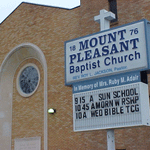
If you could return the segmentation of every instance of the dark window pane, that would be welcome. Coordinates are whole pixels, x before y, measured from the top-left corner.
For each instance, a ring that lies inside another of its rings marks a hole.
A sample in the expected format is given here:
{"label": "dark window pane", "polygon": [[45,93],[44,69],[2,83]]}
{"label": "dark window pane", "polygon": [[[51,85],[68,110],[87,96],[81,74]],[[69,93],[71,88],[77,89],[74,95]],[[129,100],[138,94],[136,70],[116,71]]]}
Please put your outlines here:
{"label": "dark window pane", "polygon": [[115,19],[110,22],[116,22],[118,20],[117,11],[117,1],[115,0],[108,0],[109,4],[109,10],[112,12],[116,15],[116,19]]}

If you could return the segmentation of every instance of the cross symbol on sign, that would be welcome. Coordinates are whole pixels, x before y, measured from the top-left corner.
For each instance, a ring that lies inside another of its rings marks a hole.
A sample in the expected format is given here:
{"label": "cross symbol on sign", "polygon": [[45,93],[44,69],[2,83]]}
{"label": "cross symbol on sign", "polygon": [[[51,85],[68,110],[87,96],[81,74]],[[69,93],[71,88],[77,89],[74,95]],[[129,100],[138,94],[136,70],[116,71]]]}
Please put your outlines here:
{"label": "cross symbol on sign", "polygon": [[94,21],[98,22],[100,25],[101,32],[102,31],[110,28],[110,21],[114,19],[115,19],[115,14],[111,12],[109,12],[104,9],[102,9],[101,11],[100,9],[100,14],[99,15],[94,17]]}

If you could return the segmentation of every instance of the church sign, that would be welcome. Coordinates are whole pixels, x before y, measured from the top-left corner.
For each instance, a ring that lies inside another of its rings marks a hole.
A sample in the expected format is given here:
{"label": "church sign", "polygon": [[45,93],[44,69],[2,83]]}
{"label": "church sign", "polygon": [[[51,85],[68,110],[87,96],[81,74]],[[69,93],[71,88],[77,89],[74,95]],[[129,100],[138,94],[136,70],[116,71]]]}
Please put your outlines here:
{"label": "church sign", "polygon": [[148,85],[141,82],[136,82],[138,83],[135,83],[119,86],[89,91],[85,92],[75,93],[73,95],[73,113],[74,131],[79,131],[92,130],[101,129],[114,128],[125,127],[134,126],[149,125],[149,113],[148,91]]}
{"label": "church sign", "polygon": [[111,29],[103,31],[90,35],[76,39],[65,42],[65,78],[66,86],[79,81],[87,80],[104,76],[109,76],[115,74],[132,71],[139,70],[148,70],[149,68],[150,62],[148,50],[149,48],[148,41],[147,41],[149,34],[149,26],[148,21],[144,19],[136,22]]}
{"label": "church sign", "polygon": [[127,73],[120,74],[118,75],[114,75],[107,77],[108,76],[104,77],[98,78],[90,80],[86,81],[88,80],[85,81],[74,83],[72,87],[73,87],[73,93],[77,93],[91,91],[99,89],[112,87],[117,86],[128,84],[139,82],[141,82],[141,78],[143,78],[140,72],[129,72]]}

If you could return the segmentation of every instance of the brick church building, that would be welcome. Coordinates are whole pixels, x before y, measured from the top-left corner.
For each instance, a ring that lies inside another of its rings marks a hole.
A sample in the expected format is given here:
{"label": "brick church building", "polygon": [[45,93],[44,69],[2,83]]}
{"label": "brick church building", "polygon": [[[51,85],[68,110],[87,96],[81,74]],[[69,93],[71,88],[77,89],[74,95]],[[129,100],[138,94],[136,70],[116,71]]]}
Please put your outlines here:
{"label": "brick church building", "polygon": [[[81,0],[81,6],[71,9],[67,9],[33,4],[22,2],[0,25],[0,80],[0,150],[18,150],[16,146],[21,147],[21,141],[30,142],[30,147],[32,144],[32,140],[36,142],[40,145],[41,150],[107,150],[107,130],[99,130],[76,132],[73,131],[72,86],[65,86],[64,53],[64,42],[76,38],[99,32],[99,24],[94,21],[94,16],[99,15],[99,10],[104,9],[113,11],[117,17],[110,25],[111,28],[119,26],[136,21],[140,20],[144,18],[150,21],[150,1],[148,0]],[[150,127],[146,126],[147,127],[132,127],[115,129],[115,142],[116,150],[150,150]],[[50,108],[56,108],[56,113],[50,114],[46,111]],[[32,82],[31,87],[26,87],[24,82],[29,78],[28,82]],[[27,75],[32,71],[34,78]]]}

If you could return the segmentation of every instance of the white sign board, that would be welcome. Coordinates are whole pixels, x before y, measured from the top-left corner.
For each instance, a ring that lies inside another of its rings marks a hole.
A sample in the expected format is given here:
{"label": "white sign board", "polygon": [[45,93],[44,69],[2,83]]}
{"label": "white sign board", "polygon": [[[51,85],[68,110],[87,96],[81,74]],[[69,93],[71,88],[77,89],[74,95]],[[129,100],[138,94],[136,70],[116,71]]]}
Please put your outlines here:
{"label": "white sign board", "polygon": [[30,137],[32,138],[27,138],[15,139],[14,150],[41,150],[41,137]]}
{"label": "white sign board", "polygon": [[108,75],[117,74],[123,72],[127,72],[135,70],[148,70],[149,65],[147,49],[148,49],[147,42],[147,24],[146,20],[142,20],[138,22],[133,23],[105,31],[104,31],[83,37],[69,41],[65,42],[65,79],[66,85],[68,85],[78,81],[90,79]]}
{"label": "white sign board", "polygon": [[86,92],[78,93],[73,94],[73,115],[74,127],[74,131],[80,131],[91,130],[102,129],[126,127],[130,126],[134,126],[149,125],[149,102],[148,89],[148,85],[141,82],[119,86],[108,88],[90,91]]}

